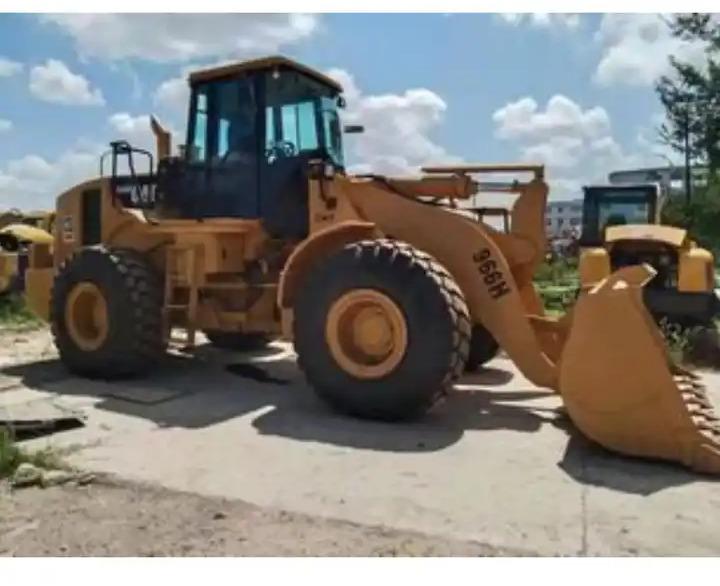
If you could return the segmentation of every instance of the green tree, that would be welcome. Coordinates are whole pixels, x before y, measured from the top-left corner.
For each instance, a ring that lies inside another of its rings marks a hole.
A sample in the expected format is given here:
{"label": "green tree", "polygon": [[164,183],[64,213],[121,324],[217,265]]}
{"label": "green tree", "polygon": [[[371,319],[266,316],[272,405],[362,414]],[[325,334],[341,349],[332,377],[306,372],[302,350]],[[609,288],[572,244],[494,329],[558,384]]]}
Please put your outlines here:
{"label": "green tree", "polygon": [[663,205],[661,222],[664,224],[675,226],[683,226],[690,229],[691,236],[701,246],[713,252],[715,258],[720,260],[720,214],[720,183],[716,182],[697,190],[690,204],[686,204],[683,196],[675,196]]}
{"label": "green tree", "polygon": [[720,26],[716,15],[693,13],[674,16],[668,23],[673,35],[686,41],[705,44],[706,61],[701,67],[670,57],[673,73],[660,78],[656,85],[656,91],[665,109],[667,122],[660,127],[660,139],[676,151],[684,153],[686,132],[689,139],[689,151],[691,159],[708,165],[712,178],[720,168]]}

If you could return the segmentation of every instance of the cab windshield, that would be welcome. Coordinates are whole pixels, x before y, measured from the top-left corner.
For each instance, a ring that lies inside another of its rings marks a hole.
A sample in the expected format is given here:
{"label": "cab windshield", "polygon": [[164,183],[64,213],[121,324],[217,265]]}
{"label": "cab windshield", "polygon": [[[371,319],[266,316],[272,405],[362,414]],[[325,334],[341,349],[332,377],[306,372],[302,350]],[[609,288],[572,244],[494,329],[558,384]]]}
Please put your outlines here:
{"label": "cab windshield", "polygon": [[325,85],[310,77],[298,72],[287,70],[280,71],[266,76],[266,110],[265,115],[264,144],[268,163],[273,165],[276,160],[291,158],[325,157],[339,167],[344,167],[340,121],[338,114],[338,102],[337,93]]}

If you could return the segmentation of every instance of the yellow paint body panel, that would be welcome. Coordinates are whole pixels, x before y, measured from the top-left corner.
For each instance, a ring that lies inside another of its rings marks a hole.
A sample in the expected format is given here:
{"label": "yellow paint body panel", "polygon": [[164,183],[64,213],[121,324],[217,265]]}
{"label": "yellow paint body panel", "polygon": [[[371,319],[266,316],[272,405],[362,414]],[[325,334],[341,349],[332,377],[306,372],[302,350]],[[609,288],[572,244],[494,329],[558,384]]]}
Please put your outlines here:
{"label": "yellow paint body panel", "polygon": [[607,227],[605,233],[605,242],[610,245],[621,240],[641,240],[666,244],[674,248],[678,248],[682,246],[686,243],[687,231],[683,229],[671,226],[647,224],[627,224],[629,225],[613,226]]}
{"label": "yellow paint body panel", "polygon": [[579,262],[579,275],[581,287],[586,288],[596,284],[609,275],[611,271],[610,258],[607,249],[600,247],[585,248],[581,250]]}
{"label": "yellow paint body panel", "polygon": [[55,271],[53,267],[47,268],[31,268],[26,269],[25,276],[25,301],[27,306],[32,312],[45,321],[49,321],[50,317],[50,301],[51,293]]}
{"label": "yellow paint body panel", "polygon": [[715,286],[714,277],[714,259],[712,253],[707,250],[695,247],[681,249],[678,254],[678,291],[683,292],[703,292],[713,290]]}

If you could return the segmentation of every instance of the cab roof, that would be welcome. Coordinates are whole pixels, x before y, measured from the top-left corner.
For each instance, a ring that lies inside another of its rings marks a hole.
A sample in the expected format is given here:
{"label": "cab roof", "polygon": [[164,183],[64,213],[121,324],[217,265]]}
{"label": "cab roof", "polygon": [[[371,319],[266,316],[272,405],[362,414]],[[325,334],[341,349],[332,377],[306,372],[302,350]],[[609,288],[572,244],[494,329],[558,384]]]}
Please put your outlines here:
{"label": "cab roof", "polygon": [[338,92],[342,92],[342,86],[331,78],[309,67],[283,56],[272,56],[262,58],[233,63],[192,72],[189,76],[189,81],[191,85],[202,82],[231,77],[241,73],[266,70],[271,70],[275,68],[288,68],[308,76]]}

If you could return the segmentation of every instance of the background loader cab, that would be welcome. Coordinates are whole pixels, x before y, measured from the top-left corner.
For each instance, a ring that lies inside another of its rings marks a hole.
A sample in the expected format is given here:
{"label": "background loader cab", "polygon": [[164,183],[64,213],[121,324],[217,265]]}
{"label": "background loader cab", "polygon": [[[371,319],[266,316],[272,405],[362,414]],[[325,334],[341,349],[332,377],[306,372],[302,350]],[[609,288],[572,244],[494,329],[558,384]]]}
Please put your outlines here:
{"label": "background loader cab", "polygon": [[664,318],[686,325],[695,325],[709,322],[719,309],[715,289],[713,254],[695,244],[684,229],[660,224],[660,214],[664,195],[657,184],[590,186],[584,188],[580,267],[581,286],[587,290],[615,270],[647,262],[657,273],[644,289],[644,300],[649,310],[658,318]]}

